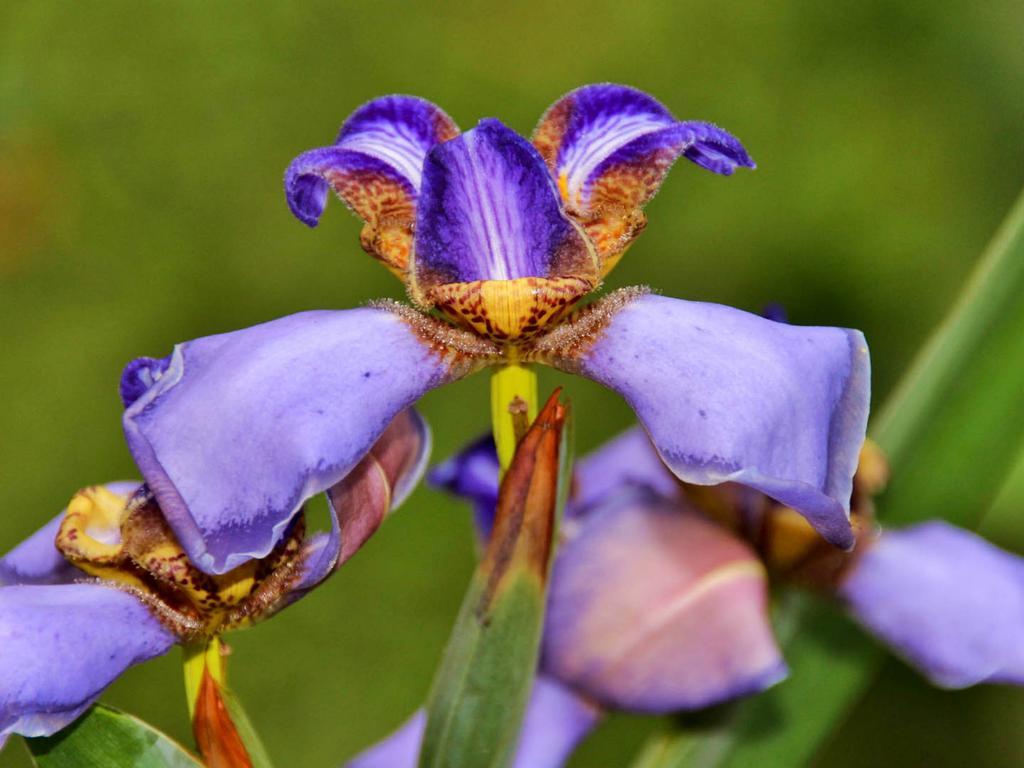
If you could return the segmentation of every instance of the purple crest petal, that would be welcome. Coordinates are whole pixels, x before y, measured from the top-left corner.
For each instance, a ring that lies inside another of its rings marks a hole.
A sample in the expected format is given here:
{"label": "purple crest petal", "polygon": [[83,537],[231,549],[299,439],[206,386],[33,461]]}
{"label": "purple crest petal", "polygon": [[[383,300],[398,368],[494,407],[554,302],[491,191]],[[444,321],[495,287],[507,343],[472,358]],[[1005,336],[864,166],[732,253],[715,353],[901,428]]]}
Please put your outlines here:
{"label": "purple crest petal", "polygon": [[[83,573],[68,562],[55,546],[56,537],[66,511],[65,509],[44,526],[15,547],[0,559],[0,585],[55,584],[67,583],[83,577]],[[112,493],[124,496],[126,500],[140,485],[140,481],[115,481],[104,485]]]}
{"label": "purple crest petal", "polygon": [[905,658],[935,684],[947,688],[961,688],[984,682],[1024,685],[1024,559],[1002,550],[974,534],[937,520],[898,531],[887,531],[859,558],[838,589],[855,617],[899,655]]}
{"label": "purple crest petal", "polygon": [[736,137],[710,123],[677,121],[665,107],[645,93],[625,86],[602,84],[585,86],[570,93],[552,105],[542,118],[534,134],[534,142],[542,152],[556,178],[564,179],[567,202],[584,210],[589,208],[593,191],[602,180],[616,176],[614,196],[620,197],[630,188],[630,203],[641,206],[653,195],[670,166],[680,154],[698,165],[716,173],[730,175],[738,165],[753,168],[754,164]]}
{"label": "purple crest petal", "polygon": [[285,178],[286,197],[293,214],[309,226],[316,226],[325,205],[329,184],[364,219],[369,218],[362,206],[363,185],[370,177],[391,183],[391,192],[403,193],[409,201],[414,201],[419,187],[423,160],[431,147],[456,135],[458,130],[453,121],[437,106],[417,97],[394,95],[373,100],[355,111],[343,125],[333,146],[312,150],[297,157],[288,168]]}
{"label": "purple crest petal", "polygon": [[304,312],[238,331],[177,344],[166,373],[124,413],[124,427],[130,450],[173,530],[194,564],[205,572],[222,573],[252,558],[267,556],[305,499],[338,483],[360,462],[395,416],[428,390],[453,378],[445,361],[424,344],[405,320],[384,309]]}
{"label": "purple crest petal", "polygon": [[703,485],[738,481],[802,512],[825,539],[845,549],[854,544],[848,513],[852,482],[865,434],[870,392],[869,356],[863,336],[857,331],[835,328],[794,326],[777,323],[730,307],[646,295],[633,300],[614,314],[593,346],[582,357],[564,365],[617,391],[633,407],[668,467],[683,481]]}
{"label": "purple crest petal", "polygon": [[659,713],[704,707],[765,689],[785,676],[786,670],[767,617],[767,577],[753,551],[720,527],[680,505],[641,492],[627,496],[619,496],[583,517],[554,562],[543,643],[542,667],[546,673],[610,707],[632,711]]}
{"label": "purple crest petal", "polygon": [[427,156],[417,214],[415,249],[416,274],[421,283],[430,285],[481,280],[500,280],[558,275],[563,265],[575,263],[589,252],[584,237],[564,213],[556,188],[539,154],[527,141],[495,119],[488,119],[459,137],[434,148]]}
{"label": "purple crest petal", "polygon": [[13,586],[0,588],[0,705],[0,741],[12,732],[31,737],[49,735],[72,722],[106,687],[128,667],[167,652],[176,640],[151,614],[143,604],[128,593],[97,583],[42,586]]}
{"label": "purple crest petal", "polygon": [[[566,762],[575,748],[600,720],[601,712],[557,682],[543,676],[537,676],[525,716],[513,768],[558,768]],[[426,722],[426,713],[420,710],[391,735],[345,764],[345,768],[416,768]]]}

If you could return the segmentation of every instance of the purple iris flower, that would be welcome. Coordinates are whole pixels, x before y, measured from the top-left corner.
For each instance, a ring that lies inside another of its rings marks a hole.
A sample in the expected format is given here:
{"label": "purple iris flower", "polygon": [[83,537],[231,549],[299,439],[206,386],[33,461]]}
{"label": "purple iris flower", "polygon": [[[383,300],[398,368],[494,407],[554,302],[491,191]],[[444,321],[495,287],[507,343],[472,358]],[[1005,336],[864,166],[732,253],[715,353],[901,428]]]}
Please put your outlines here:
{"label": "purple iris flower", "polygon": [[830,541],[847,548],[852,542],[847,506],[858,448],[863,438],[869,398],[868,352],[859,331],[779,325],[732,308],[660,297],[642,289],[623,289],[578,310],[577,302],[595,290],[645,224],[643,208],[679,155],[720,175],[754,164],[735,137],[708,123],[678,121],[658,102],[639,91],[616,85],[593,85],[572,92],[546,111],[530,142],[492,118],[463,134],[440,108],[418,98],[389,95],[366,104],[349,117],[332,145],[303,153],[287,168],[286,200],[300,221],[315,226],[332,188],[364,222],[361,244],[404,282],[413,306],[381,301],[361,309],[304,312],[235,332],[184,342],[166,358],[137,361],[125,371],[125,431],[132,454],[191,561],[204,572],[217,575],[272,551],[305,499],[342,481],[397,414],[428,391],[490,365],[542,363],[594,379],[617,391],[633,406],[673,473],[692,483],[743,482],[801,511]]}
{"label": "purple iris flower", "polygon": [[306,535],[303,516],[295,518],[279,544],[263,559],[250,561],[222,576],[206,575],[189,562],[148,488],[138,482],[120,482],[84,489],[73,498],[67,509],[0,559],[0,747],[11,732],[30,737],[49,735],[71,723],[128,667],[165,653],[178,642],[192,642],[264,620],[309,592],[348,558],[413,487],[425,468],[429,438],[424,423],[413,410],[399,413],[351,473],[327,491],[335,513],[331,531]]}
{"label": "purple iris flower", "polygon": [[[960,688],[983,682],[1024,684],[1024,559],[999,549],[978,536],[941,521],[931,521],[899,530],[880,530],[874,523],[871,496],[884,486],[888,470],[876,446],[866,443],[855,482],[854,514],[859,544],[853,554],[828,546],[794,511],[736,484],[704,489],[680,483],[661,461],[643,430],[632,428],[581,461],[552,572],[541,671],[594,701],[620,709],[660,712],[706,705],[767,686],[785,675],[764,607],[738,615],[744,596],[729,594],[724,587],[702,604],[691,596],[709,584],[681,593],[657,589],[657,580],[681,585],[705,558],[721,558],[731,547],[741,547],[764,563],[759,576],[747,576],[766,595],[766,572],[781,581],[808,587],[836,598],[857,621],[939,687]],[[433,471],[431,481],[470,500],[485,525],[497,495],[497,467],[492,447],[481,441]],[[732,601],[738,624],[730,626],[714,616],[728,610],[725,601]],[[712,579],[731,573],[737,591],[743,577],[726,567]]]}

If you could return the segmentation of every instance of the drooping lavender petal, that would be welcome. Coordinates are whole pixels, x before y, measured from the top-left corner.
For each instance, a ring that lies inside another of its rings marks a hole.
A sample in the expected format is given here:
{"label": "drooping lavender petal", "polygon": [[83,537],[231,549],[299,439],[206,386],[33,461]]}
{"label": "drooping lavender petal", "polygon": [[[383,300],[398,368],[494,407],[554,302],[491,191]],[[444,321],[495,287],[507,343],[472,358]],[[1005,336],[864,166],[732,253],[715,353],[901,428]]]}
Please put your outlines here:
{"label": "drooping lavender petal", "polygon": [[838,589],[856,619],[937,685],[948,688],[961,688],[984,682],[1024,685],[1024,560],[993,545],[974,534],[937,520],[902,530],[886,532],[860,556]]}
{"label": "drooping lavender petal", "polygon": [[340,482],[364,457],[397,414],[430,389],[459,375],[417,335],[407,321],[386,309],[305,312],[235,332],[202,338],[176,346],[166,373],[123,414],[128,446],[168,521],[193,563],[205,572],[222,573],[250,559],[267,556],[305,499]]}
{"label": "drooping lavender petal", "polygon": [[587,514],[562,548],[553,566],[541,666],[549,674],[611,708],[654,713],[700,708],[765,689],[787,674],[767,618],[767,578],[753,551],[718,526],[679,504],[639,491],[630,496],[618,496]]}
{"label": "drooping lavender petal", "polygon": [[0,705],[0,742],[11,732],[31,737],[50,735],[73,721],[108,685],[128,667],[167,652],[176,640],[138,599],[123,591],[99,584],[77,584],[37,586],[10,586],[0,588]]}
{"label": "drooping lavender petal", "polygon": [[578,276],[584,264],[592,270],[592,256],[584,237],[565,215],[556,188],[536,150],[527,141],[495,119],[489,119],[455,139],[432,149],[425,160],[415,237],[415,266],[417,281],[423,286],[476,281],[564,275]]}
{"label": "drooping lavender petal", "polygon": [[[38,584],[63,584],[83,577],[83,573],[68,562],[55,546],[58,530],[65,514],[64,510],[40,529],[23,541],[0,559],[0,586]],[[106,489],[127,499],[140,485],[139,481],[115,481],[104,485]],[[97,536],[103,536],[103,532],[97,532]],[[113,535],[117,532],[106,532]]]}
{"label": "drooping lavender petal", "polygon": [[[556,681],[542,675],[537,676],[525,716],[513,768],[560,768],[568,759],[575,748],[601,719],[600,710],[587,702]],[[416,768],[426,722],[426,713],[421,709],[391,735],[346,763],[344,768]]]}
{"label": "drooping lavender petal", "polygon": [[618,297],[609,298],[613,310],[589,347],[552,363],[594,379],[620,393],[636,412],[666,464],[683,481],[703,485],[738,481],[800,511],[828,541],[847,549],[854,543],[848,513],[853,478],[865,433],[870,391],[868,351],[862,333],[847,329],[785,325],[725,306],[643,295],[615,307]]}
{"label": "drooping lavender petal", "polygon": [[430,148],[457,135],[457,126],[439,107],[417,97],[394,95],[373,100],[354,112],[342,127],[333,146],[307,151],[296,158],[285,173],[285,190],[289,206],[296,217],[310,226],[316,226],[325,206],[329,185],[364,221],[375,221],[380,215],[413,208],[420,184],[423,160]]}
{"label": "drooping lavender petal", "polygon": [[583,86],[568,94],[549,108],[535,130],[533,140],[560,186],[566,204],[577,210],[588,211],[602,204],[614,203],[628,207],[640,207],[653,196],[674,161],[681,155],[712,172],[729,175],[739,166],[754,168],[754,164],[736,137],[709,123],[676,120],[666,108],[647,94],[632,88],[611,84]]}

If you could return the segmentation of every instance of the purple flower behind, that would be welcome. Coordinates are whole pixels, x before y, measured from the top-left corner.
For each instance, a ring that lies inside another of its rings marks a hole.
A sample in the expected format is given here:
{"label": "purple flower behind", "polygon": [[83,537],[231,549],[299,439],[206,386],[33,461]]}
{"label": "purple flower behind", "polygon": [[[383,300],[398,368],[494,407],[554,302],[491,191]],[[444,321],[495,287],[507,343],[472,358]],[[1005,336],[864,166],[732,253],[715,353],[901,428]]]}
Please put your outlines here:
{"label": "purple flower behind", "polygon": [[974,534],[937,520],[901,530],[883,532],[878,541],[869,546],[842,582],[838,591],[855,617],[898,654],[904,657],[939,687],[961,688],[984,682],[1024,685],[1024,560],[998,548]]}

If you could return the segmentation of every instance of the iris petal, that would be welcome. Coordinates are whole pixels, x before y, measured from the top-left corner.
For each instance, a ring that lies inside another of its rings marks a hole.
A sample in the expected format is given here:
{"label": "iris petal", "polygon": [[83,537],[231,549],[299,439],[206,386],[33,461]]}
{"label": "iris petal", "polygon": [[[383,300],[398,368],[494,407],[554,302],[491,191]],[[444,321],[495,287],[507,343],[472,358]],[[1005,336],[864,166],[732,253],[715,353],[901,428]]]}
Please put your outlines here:
{"label": "iris petal", "polygon": [[421,290],[440,284],[562,275],[581,276],[582,268],[593,272],[592,256],[583,235],[563,212],[557,190],[536,150],[523,138],[496,120],[488,119],[456,139],[434,148],[426,158],[416,226],[415,257],[416,278]]}
{"label": "iris petal", "polygon": [[575,467],[574,491],[567,514],[572,515],[582,514],[614,493],[629,487],[643,487],[666,499],[674,498],[679,495],[679,483],[661,459],[644,430],[639,427],[634,427],[621,433],[578,461]]}
{"label": "iris petal", "polygon": [[752,551],[715,524],[677,504],[640,492],[614,498],[584,516],[554,560],[542,657],[544,671],[605,705],[630,711],[663,712],[704,707],[764,689],[785,676],[785,668],[767,618],[767,576]]}
{"label": "iris petal", "polygon": [[655,194],[669,168],[680,155],[713,172],[728,175],[738,166],[754,167],[754,163],[736,138],[727,132],[708,123],[677,121],[666,108],[649,95],[632,88],[611,84],[583,86],[568,94],[550,107],[535,130],[533,141],[543,155],[556,179],[560,179],[567,204],[584,212],[611,203],[632,207],[642,206]]}
{"label": "iris petal", "polygon": [[165,374],[123,414],[128,446],[168,521],[193,563],[205,572],[222,573],[250,559],[267,556],[305,499],[340,482],[365,456],[396,415],[427,391],[459,375],[398,315],[379,307],[353,310],[305,312],[235,332],[202,338],[176,346]]}
{"label": "iris petal", "polygon": [[380,213],[375,207],[389,200],[388,208],[398,209],[414,203],[419,186],[423,160],[430,148],[457,135],[458,130],[453,121],[437,106],[417,97],[394,95],[373,100],[354,112],[343,125],[334,145],[302,153],[288,168],[285,179],[285,189],[288,202],[295,216],[311,227],[316,225],[325,205],[329,185],[365,221],[372,221]]}
{"label": "iris petal", "polygon": [[10,732],[30,736],[50,735],[73,721],[108,685],[128,667],[167,652],[176,640],[151,614],[148,608],[128,593],[104,585],[87,583],[43,586],[10,586],[0,588],[0,705],[0,744]]}
{"label": "iris petal", "polygon": [[[595,380],[620,393],[633,408],[668,467],[683,481],[704,485],[733,481],[747,485],[801,512],[828,541],[847,549],[854,543],[848,513],[853,477],[865,435],[870,392],[868,351],[861,333],[847,329],[782,325],[730,307],[644,295],[627,302],[592,332],[595,339],[586,350],[569,352],[560,360],[557,352],[547,361]],[[568,326],[554,332],[571,336],[576,330]]]}
{"label": "iris petal", "polygon": [[903,530],[885,532],[857,561],[840,586],[840,593],[856,618],[900,655],[906,659],[938,686],[958,689],[983,682],[1024,684],[1024,560],[1000,549],[974,534],[935,520]]}
{"label": "iris petal", "polygon": [[480,543],[484,544],[489,538],[493,525],[499,489],[499,464],[493,438],[488,434],[472,443],[457,454],[433,468],[427,478],[431,485],[467,500],[472,504],[474,512],[474,526]]}

